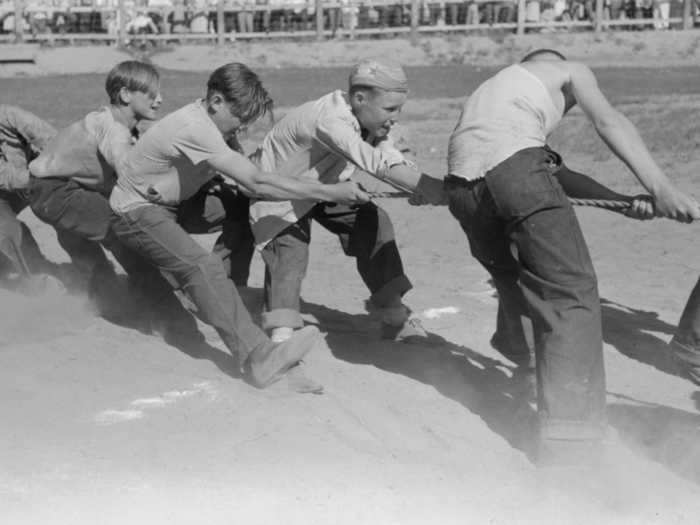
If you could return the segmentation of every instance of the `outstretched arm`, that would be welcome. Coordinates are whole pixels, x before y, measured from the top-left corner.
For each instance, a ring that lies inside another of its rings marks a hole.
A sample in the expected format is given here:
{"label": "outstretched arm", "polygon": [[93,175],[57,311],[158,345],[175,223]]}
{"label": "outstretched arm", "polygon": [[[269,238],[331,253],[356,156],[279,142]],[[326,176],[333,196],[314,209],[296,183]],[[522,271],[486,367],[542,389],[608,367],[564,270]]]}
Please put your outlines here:
{"label": "outstretched arm", "polygon": [[654,217],[654,207],[648,195],[639,195],[632,197],[618,193],[603,185],[587,175],[569,169],[566,165],[562,164],[561,168],[554,174],[568,197],[576,199],[587,199],[617,201],[625,201],[629,202],[629,207],[623,211],[628,217],[643,220],[647,220]]}
{"label": "outstretched arm", "polygon": [[370,198],[356,183],[348,181],[336,184],[323,184],[315,180],[298,178],[276,173],[261,172],[246,156],[232,150],[208,159],[210,166],[222,175],[240,185],[253,196],[268,200],[308,199],[353,204],[367,202]]}
{"label": "outstretched arm", "polygon": [[318,123],[315,138],[331,151],[373,176],[399,189],[410,191],[418,195],[421,202],[432,204],[441,204],[444,200],[442,192],[442,181],[421,173],[410,164],[397,149],[372,146],[363,140],[350,123],[340,118],[329,118]]}
{"label": "outstretched arm", "polygon": [[700,205],[692,198],[677,190],[652,157],[634,124],[612,106],[599,89],[596,78],[586,65],[575,63],[568,63],[571,91],[580,107],[591,120],[600,136],[617,156],[625,163],[654,198],[657,215],[667,217],[684,222],[700,219]]}

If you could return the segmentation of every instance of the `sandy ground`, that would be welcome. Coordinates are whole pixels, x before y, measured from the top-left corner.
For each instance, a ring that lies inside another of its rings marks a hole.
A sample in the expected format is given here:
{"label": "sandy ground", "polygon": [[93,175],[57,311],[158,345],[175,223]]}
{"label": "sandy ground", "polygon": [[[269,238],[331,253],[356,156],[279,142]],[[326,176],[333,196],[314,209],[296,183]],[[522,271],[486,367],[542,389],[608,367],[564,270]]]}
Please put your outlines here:
{"label": "sandy ground", "polygon": [[[445,208],[415,208],[396,198],[381,202],[393,218],[407,273],[416,287],[405,299],[441,343],[433,346],[409,346],[378,341],[378,327],[364,311],[365,290],[350,259],[343,257],[336,239],[317,225],[302,308],[307,322],[317,324],[326,335],[307,361],[308,372],[327,387],[324,396],[292,394],[284,381],[262,392],[237,379],[225,348],[212,330],[200,324],[210,347],[198,354],[96,317],[83,298],[54,288],[35,298],[0,289],[0,522],[7,525],[60,524],[320,524],[422,525],[427,524],[697,524],[700,507],[700,418],[694,385],[672,374],[666,346],[699,270],[698,227],[662,220],[640,223],[609,212],[587,208],[577,210],[598,271],[603,308],[610,425],[609,451],[604,467],[595,472],[538,471],[530,461],[532,407],[511,379],[512,367],[487,344],[495,322],[496,300],[486,274],[468,254],[466,239]],[[639,126],[658,158],[681,187],[698,195],[698,96],[637,99],[620,106]],[[588,172],[620,191],[639,192],[630,173],[608,154],[578,112],[565,120],[555,142],[572,167]],[[402,117],[424,170],[443,173],[446,139],[456,116],[454,100],[411,101]],[[67,261],[51,230],[27,212],[22,213],[48,258],[60,265]],[[249,288],[242,291],[254,312],[259,310],[262,263],[256,256]],[[201,236],[201,243],[210,247],[213,236]]]}

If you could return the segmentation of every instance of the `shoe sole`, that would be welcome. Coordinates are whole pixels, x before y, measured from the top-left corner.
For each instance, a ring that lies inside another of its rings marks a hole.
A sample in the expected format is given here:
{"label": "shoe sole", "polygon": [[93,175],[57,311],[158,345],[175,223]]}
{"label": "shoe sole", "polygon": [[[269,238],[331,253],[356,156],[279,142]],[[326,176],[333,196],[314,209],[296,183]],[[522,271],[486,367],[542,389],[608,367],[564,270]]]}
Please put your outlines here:
{"label": "shoe sole", "polygon": [[288,370],[304,358],[313,348],[321,333],[313,326],[307,326],[298,331],[287,341],[276,347],[271,358],[276,361],[274,365],[270,367],[272,370],[268,377],[257,377],[253,369],[251,369],[251,377],[253,384],[259,388],[265,388],[280,380]]}

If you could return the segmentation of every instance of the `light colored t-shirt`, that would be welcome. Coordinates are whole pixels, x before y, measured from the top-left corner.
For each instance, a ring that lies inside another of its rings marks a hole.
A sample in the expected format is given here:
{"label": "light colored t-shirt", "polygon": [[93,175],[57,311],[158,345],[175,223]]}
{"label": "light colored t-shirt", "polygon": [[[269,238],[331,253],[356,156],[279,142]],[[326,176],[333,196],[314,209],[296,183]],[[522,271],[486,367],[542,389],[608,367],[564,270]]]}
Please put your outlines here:
{"label": "light colored t-shirt", "polygon": [[193,195],[217,174],[206,162],[212,158],[231,151],[219,130],[209,116],[202,101],[198,100],[166,116],[147,130],[118,166],[118,180],[110,199],[111,206],[117,212],[123,212],[148,204],[156,204],[173,207]]}
{"label": "light colored t-shirt", "polygon": [[[352,112],[346,93],[337,90],[318,99],[299,106],[284,116],[265,137],[254,158],[264,172],[280,172],[293,158],[295,166],[300,158],[305,157],[298,172],[286,174],[301,177],[306,177],[328,183],[349,180],[356,168],[382,179],[391,166],[408,162],[389,137],[375,146],[363,140],[360,124]],[[258,245],[264,245],[287,227],[293,224],[310,211],[317,202],[310,200],[288,201],[256,201],[251,206],[251,226]]]}
{"label": "light colored t-shirt", "polygon": [[557,108],[547,88],[539,78],[525,68],[517,64],[504,69],[482,84],[465,102],[458,122],[449,140],[448,153],[448,174],[471,180],[482,178],[490,170],[520,150],[531,147],[541,147],[546,144],[547,138],[563,117],[563,111]]}
{"label": "light colored t-shirt", "polygon": [[29,180],[28,164],[44,149],[56,132],[55,128],[35,115],[18,107],[9,105],[0,105],[0,189],[11,191],[25,188]]}
{"label": "light colored t-shirt", "polygon": [[59,131],[42,152],[29,166],[32,175],[39,178],[52,177],[70,178],[87,187],[108,195],[114,186],[116,176],[115,167],[118,161],[123,158],[132,146],[135,139],[131,131],[123,124],[115,120],[110,107],[105,107],[99,110],[89,113],[86,117]]}

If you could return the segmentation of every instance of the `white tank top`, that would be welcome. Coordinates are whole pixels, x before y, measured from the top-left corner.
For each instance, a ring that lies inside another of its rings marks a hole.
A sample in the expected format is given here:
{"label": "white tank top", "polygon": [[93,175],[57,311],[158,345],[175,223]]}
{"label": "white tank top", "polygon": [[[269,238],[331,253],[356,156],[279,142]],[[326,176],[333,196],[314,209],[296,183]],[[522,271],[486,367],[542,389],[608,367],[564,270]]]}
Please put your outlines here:
{"label": "white tank top", "polygon": [[465,102],[457,125],[450,138],[448,150],[448,174],[471,180],[482,178],[488,171],[520,150],[531,147],[543,147],[546,143],[547,137],[561,120],[564,112],[557,108],[547,88],[539,78],[526,69],[517,64],[502,70],[479,87]]}

